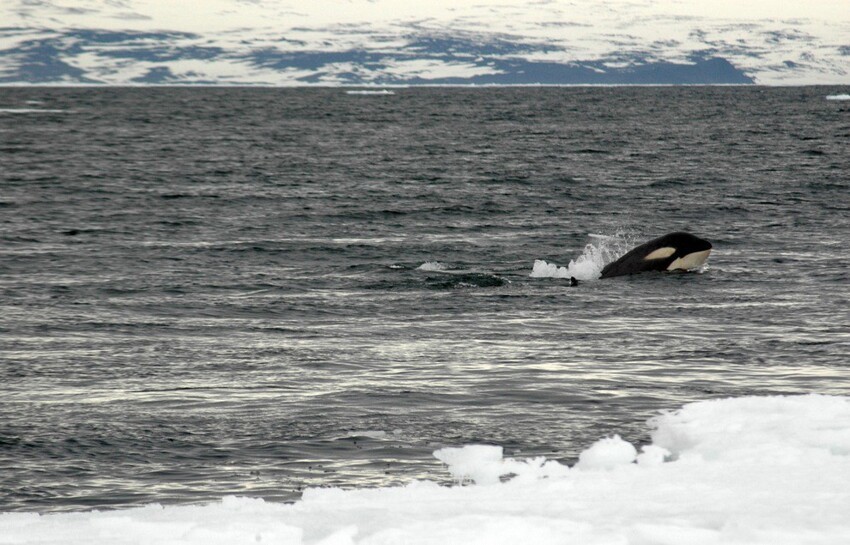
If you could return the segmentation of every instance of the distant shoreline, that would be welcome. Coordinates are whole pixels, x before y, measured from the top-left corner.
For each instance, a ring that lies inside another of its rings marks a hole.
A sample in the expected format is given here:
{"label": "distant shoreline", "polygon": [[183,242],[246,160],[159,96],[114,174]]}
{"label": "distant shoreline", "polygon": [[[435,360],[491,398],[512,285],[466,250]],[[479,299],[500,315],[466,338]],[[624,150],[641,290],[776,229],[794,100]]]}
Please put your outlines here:
{"label": "distant shoreline", "polygon": [[112,84],[106,83],[0,83],[0,88],[165,88],[260,88],[283,89],[337,89],[344,90],[365,89],[370,90],[393,89],[440,88],[483,89],[502,88],[640,88],[669,87],[733,87],[756,88],[774,88],[841,87],[850,88],[850,83],[802,83],[776,84],[741,83],[658,84],[491,84],[415,84],[357,85],[347,84],[339,85],[317,84],[272,84],[228,83],[175,83],[171,84],[129,83]]}

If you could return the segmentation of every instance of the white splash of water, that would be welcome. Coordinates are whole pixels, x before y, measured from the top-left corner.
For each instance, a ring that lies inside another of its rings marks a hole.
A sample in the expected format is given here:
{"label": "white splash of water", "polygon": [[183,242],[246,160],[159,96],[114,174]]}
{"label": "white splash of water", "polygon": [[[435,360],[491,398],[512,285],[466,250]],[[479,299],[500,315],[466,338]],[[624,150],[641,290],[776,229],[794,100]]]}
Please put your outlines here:
{"label": "white splash of water", "polygon": [[418,267],[419,270],[426,271],[443,271],[447,269],[446,265],[437,261],[430,261],[424,263]]}
{"label": "white splash of water", "polygon": [[566,267],[542,260],[535,260],[530,276],[537,278],[574,278],[585,281],[598,279],[604,266],[624,254],[635,245],[637,237],[628,230],[618,230],[612,235],[589,234],[591,241],[585,246],[581,255],[570,261]]}
{"label": "white splash of water", "polygon": [[382,89],[380,90],[350,90],[346,91],[346,95],[394,95],[396,92],[386,89]]}
{"label": "white splash of water", "polygon": [[850,100],[850,94],[838,94],[836,95],[828,95],[826,96],[826,100],[840,101]]}

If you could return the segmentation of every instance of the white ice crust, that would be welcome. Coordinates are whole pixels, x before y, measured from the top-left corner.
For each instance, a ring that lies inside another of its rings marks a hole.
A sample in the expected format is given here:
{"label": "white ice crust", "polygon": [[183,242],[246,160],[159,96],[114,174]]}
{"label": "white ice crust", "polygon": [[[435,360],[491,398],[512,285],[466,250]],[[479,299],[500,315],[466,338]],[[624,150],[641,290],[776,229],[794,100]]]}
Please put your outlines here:
{"label": "white ice crust", "polygon": [[162,507],[157,504],[128,510],[63,514],[8,513],[0,515],[0,544],[233,544],[250,543],[347,545],[352,544],[669,544],[850,544],[850,398],[810,395],[736,398],[694,403],[651,420],[652,442],[638,454],[634,446],[618,437],[603,438],[582,453],[575,467],[540,458],[525,460],[504,459],[501,447],[481,445],[439,449],[435,454],[462,484],[449,487],[422,481],[402,487],[357,490],[309,489],[296,504],[279,504],[232,496],[208,505]]}

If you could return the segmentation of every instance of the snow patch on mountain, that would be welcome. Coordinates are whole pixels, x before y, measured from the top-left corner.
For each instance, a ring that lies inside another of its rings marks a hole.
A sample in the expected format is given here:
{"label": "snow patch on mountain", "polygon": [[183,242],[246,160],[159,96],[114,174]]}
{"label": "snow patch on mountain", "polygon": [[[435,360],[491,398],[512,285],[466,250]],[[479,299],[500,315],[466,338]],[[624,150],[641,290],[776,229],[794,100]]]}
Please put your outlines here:
{"label": "snow patch on mountain", "polygon": [[850,82],[850,16],[838,1],[822,0],[804,8],[757,0],[731,11],[732,1],[718,0],[710,9],[692,0],[668,3],[641,0],[600,3],[590,0],[547,0],[533,3],[505,0],[497,4],[460,4],[443,0],[360,0],[270,1],[208,0],[199,6],[162,0],[118,0],[107,3],[91,0],[9,0],[0,6],[0,83],[202,83],[287,85],[420,84],[525,84],[732,83],[801,84]]}

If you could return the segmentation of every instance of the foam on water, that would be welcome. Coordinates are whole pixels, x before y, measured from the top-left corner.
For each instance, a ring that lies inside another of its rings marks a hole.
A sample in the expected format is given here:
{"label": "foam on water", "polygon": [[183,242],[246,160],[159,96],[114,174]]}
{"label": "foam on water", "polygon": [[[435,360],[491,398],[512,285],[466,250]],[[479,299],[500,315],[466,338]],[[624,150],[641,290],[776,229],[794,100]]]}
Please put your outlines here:
{"label": "foam on water", "polygon": [[231,497],[206,505],[164,507],[157,505],[118,511],[55,514],[7,513],[0,516],[0,543],[39,544],[254,543],[310,544],[481,543],[495,544],[616,543],[672,544],[677,543],[826,544],[850,542],[850,487],[850,397],[808,395],[734,398],[693,403],[650,420],[653,442],[639,456],[634,446],[616,436],[602,439],[581,454],[579,463],[572,467],[541,457],[523,460],[504,458],[501,446],[477,445],[440,449],[434,453],[457,480],[476,485],[447,487],[423,480],[406,486],[345,491],[337,488],[308,489],[296,504],[272,503],[257,499]]}
{"label": "foam on water", "polygon": [[826,96],[826,100],[840,101],[850,100],[850,94],[838,94],[836,95],[828,95]]}
{"label": "foam on water", "polygon": [[424,271],[445,271],[448,267],[444,264],[440,262],[436,261],[430,261],[424,263],[420,265],[417,269]]}
{"label": "foam on water", "polygon": [[598,279],[604,266],[624,254],[635,245],[635,237],[629,232],[621,230],[612,235],[589,234],[591,241],[584,248],[582,254],[572,261],[565,267],[542,260],[535,260],[530,276],[537,278],[567,278],[574,277],[579,280],[593,280]]}
{"label": "foam on water", "polygon": [[45,113],[66,113],[68,110],[56,109],[45,109],[23,108],[0,108],[0,113],[15,114]]}
{"label": "foam on water", "polygon": [[346,91],[346,95],[393,95],[396,93],[390,90],[384,89],[379,90],[350,90]]}
{"label": "foam on water", "polygon": [[372,439],[386,439],[389,435],[386,431],[380,430],[356,430],[348,432],[347,437],[364,437]]}

